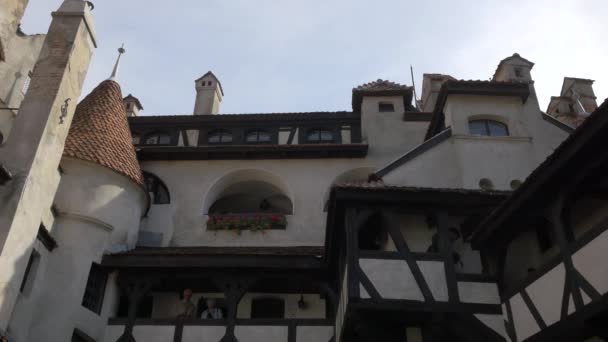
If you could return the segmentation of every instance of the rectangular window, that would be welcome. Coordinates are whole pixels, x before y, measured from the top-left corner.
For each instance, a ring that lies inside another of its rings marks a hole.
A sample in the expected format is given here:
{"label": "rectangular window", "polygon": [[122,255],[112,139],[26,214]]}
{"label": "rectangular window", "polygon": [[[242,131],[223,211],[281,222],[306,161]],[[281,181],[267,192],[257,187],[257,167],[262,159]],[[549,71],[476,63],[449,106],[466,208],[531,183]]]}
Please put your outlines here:
{"label": "rectangular window", "polygon": [[105,290],[107,279],[107,272],[103,269],[97,264],[93,263],[91,267],[84,294],[82,302],[82,306],[88,309],[97,314],[100,314],[103,302]]}
{"label": "rectangular window", "polygon": [[381,103],[383,102],[379,103],[379,112],[393,112],[395,111],[393,103]]}
{"label": "rectangular window", "polygon": [[36,250],[32,250],[28,261],[23,279],[20,288],[20,292],[26,295],[30,293],[33,286],[34,281],[40,258],[40,254]]}

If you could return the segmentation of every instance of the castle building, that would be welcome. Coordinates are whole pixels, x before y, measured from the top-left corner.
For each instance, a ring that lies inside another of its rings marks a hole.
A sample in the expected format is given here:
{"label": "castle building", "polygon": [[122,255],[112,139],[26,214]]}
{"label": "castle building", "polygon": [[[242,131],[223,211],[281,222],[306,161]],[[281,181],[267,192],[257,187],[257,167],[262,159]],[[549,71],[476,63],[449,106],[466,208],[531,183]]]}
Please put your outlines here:
{"label": "castle building", "polygon": [[[66,0],[55,13],[46,36],[25,37],[14,33],[28,0],[0,0],[15,9],[1,18],[0,101],[9,108],[1,124],[0,169],[0,341],[292,342],[353,342],[374,340],[420,342],[453,341],[608,341],[608,266],[604,264],[608,242],[607,154],[602,152],[608,143],[608,101],[598,107],[590,80],[565,78],[560,98],[553,98],[546,113],[540,109],[532,76],[533,63],[517,54],[501,60],[490,81],[461,80],[449,75],[424,74],[421,98],[416,100],[412,87],[381,79],[352,88],[352,110],[337,112],[222,114],[221,103],[230,91],[211,70],[195,80],[194,112],[183,115],[142,115],[144,106],[134,94],[124,95],[116,70],[77,104],[96,39],[91,2]],[[5,95],[20,82],[14,70],[32,69],[29,89],[22,95]],[[5,49],[30,39],[29,48]]]}

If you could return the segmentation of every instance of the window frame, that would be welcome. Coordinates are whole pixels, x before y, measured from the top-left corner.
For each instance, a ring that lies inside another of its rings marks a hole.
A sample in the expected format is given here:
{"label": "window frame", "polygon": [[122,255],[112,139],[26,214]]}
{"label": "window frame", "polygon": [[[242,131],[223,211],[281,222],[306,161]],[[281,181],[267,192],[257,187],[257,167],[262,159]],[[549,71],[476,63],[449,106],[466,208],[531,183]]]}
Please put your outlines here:
{"label": "window frame", "polygon": [[[223,145],[232,144],[234,140],[234,135],[231,130],[221,129],[216,129],[218,130],[213,130],[208,133],[207,136],[207,144],[212,145]],[[210,140],[214,135],[219,135],[219,141],[217,142],[211,142]],[[230,141],[223,141],[225,138],[225,136],[229,136]]]}
{"label": "window frame", "polygon": [[[171,204],[171,198],[170,193],[166,185],[159,177],[152,173],[143,170],[144,182],[144,186],[147,193],[153,192],[154,198],[152,204],[158,205]],[[162,203],[159,199],[162,196],[157,196],[158,191],[159,193],[159,188],[166,193],[167,201]],[[152,184],[148,187],[148,180],[151,180]]]}
{"label": "window frame", "polygon": [[[395,112],[395,104],[392,102],[379,102],[378,105],[378,111],[381,113],[386,113]],[[390,110],[387,110],[389,109],[385,106],[390,106]],[[384,109],[383,107],[384,105]]]}
{"label": "window frame", "polygon": [[[510,136],[509,126],[504,122],[493,119],[481,118],[476,118],[468,120],[468,126],[469,134],[474,136],[493,137],[506,137]],[[495,125],[504,128],[505,135],[496,135],[492,134],[491,125]],[[482,122],[483,126],[484,134],[477,134],[473,132],[471,125],[474,124],[478,124]]]}
{"label": "window frame", "polygon": [[[166,146],[171,145],[172,141],[172,137],[170,133],[166,131],[155,131],[144,135],[143,144],[140,140],[140,145],[157,146]],[[148,139],[155,136],[158,136],[158,141],[155,143],[148,143]],[[169,139],[167,143],[161,143],[161,136],[165,136]]]}
{"label": "window frame", "polygon": [[[312,128],[306,131],[305,141],[308,143],[315,144],[331,143],[335,143],[337,141],[336,137],[336,133],[335,130],[326,128]],[[322,139],[323,132],[324,133],[328,133],[331,135],[331,139],[327,140],[328,139]],[[317,133],[317,140],[311,139],[311,135],[314,133]]]}
{"label": "window frame", "polygon": [[[98,264],[93,262],[90,268],[81,303],[82,307],[87,309],[100,316],[105,296],[105,292],[108,280],[108,272]],[[88,299],[87,296],[95,298],[93,303],[87,303]],[[94,292],[93,294],[89,293],[90,288]]]}
{"label": "window frame", "polygon": [[[131,132],[132,140],[133,145],[141,145],[142,143],[142,135],[138,133],[134,132]],[[137,143],[135,143],[135,139],[138,138]]]}
{"label": "window frame", "polygon": [[[244,140],[246,144],[272,144],[273,140],[273,135],[269,131],[262,129],[254,129],[246,132],[245,137],[244,135]],[[261,134],[265,134],[269,137],[267,141],[260,141],[260,136]],[[254,133],[256,137],[256,141],[250,141],[249,142],[248,137]]]}

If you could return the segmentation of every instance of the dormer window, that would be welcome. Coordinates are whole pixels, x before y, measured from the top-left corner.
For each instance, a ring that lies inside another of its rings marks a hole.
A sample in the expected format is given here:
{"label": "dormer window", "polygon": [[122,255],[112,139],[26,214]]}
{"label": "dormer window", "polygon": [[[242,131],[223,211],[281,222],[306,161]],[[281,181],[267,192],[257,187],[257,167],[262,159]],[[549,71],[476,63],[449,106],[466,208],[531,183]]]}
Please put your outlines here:
{"label": "dormer window", "polygon": [[232,133],[226,130],[219,130],[217,131],[211,132],[208,136],[208,143],[211,144],[225,144],[232,143]]}
{"label": "dormer window", "polygon": [[255,130],[247,133],[245,140],[248,143],[266,144],[271,142],[271,137],[269,133],[265,131],[261,130]]}
{"label": "dormer window", "polygon": [[140,135],[136,133],[132,133],[132,141],[133,145],[137,145],[140,144],[141,138],[141,136]]}
{"label": "dormer window", "polygon": [[329,143],[334,142],[334,135],[332,131],[331,130],[323,129],[313,129],[309,131],[306,137],[307,142],[312,143]]}
{"label": "dormer window", "polygon": [[395,111],[394,104],[389,102],[380,102],[379,105],[379,112],[393,112]]}
{"label": "dormer window", "polygon": [[523,72],[522,68],[515,68],[514,71],[516,77],[519,78],[523,78],[524,76],[523,77]]}
{"label": "dormer window", "polygon": [[150,134],[146,135],[145,140],[146,141],[144,141],[146,145],[169,145],[171,141],[171,138],[169,134],[165,132],[155,132]]}
{"label": "dormer window", "polygon": [[469,131],[471,135],[488,136],[508,136],[509,134],[508,128],[506,124],[497,121],[491,120],[470,120],[469,123]]}

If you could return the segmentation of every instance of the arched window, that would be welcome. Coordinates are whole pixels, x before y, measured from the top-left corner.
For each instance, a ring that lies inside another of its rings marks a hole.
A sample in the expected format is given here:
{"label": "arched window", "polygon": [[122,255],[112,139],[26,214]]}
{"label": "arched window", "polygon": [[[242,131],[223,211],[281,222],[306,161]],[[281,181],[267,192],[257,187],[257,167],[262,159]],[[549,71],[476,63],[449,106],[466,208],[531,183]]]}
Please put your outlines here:
{"label": "arched window", "polygon": [[225,144],[232,143],[233,138],[232,137],[232,133],[226,130],[218,130],[210,133],[209,132],[208,139],[208,143],[211,144]]}
{"label": "arched window", "polygon": [[166,132],[155,132],[146,135],[144,143],[147,145],[166,145],[170,144],[171,140],[171,139],[170,135]]}
{"label": "arched window", "polygon": [[269,143],[271,142],[271,138],[270,134],[266,131],[262,130],[255,130],[248,132],[246,135],[245,141],[248,143]]}
{"label": "arched window", "polygon": [[3,144],[4,140],[4,137],[2,133],[0,131],[0,144]]}
{"label": "arched window", "polygon": [[170,195],[168,189],[164,183],[155,175],[147,172],[143,172],[145,185],[147,191],[150,195],[152,204],[170,204]]}
{"label": "arched window", "polygon": [[334,135],[332,131],[331,130],[323,129],[312,129],[307,132],[306,141],[312,143],[327,143],[334,142]]}
{"label": "arched window", "polygon": [[291,200],[278,188],[272,184],[261,181],[251,180],[250,181],[244,180],[227,187],[219,194],[218,199],[209,207],[209,214],[235,214],[270,213],[286,215],[292,214],[293,210],[293,206]]}
{"label": "arched window", "polygon": [[132,141],[133,145],[139,145],[141,142],[141,138],[140,134],[136,133],[132,133]]}
{"label": "arched window", "polygon": [[469,121],[469,130],[471,135],[490,136],[508,136],[509,134],[508,128],[506,124],[493,120],[487,120],[484,119],[480,120],[473,120]]}

